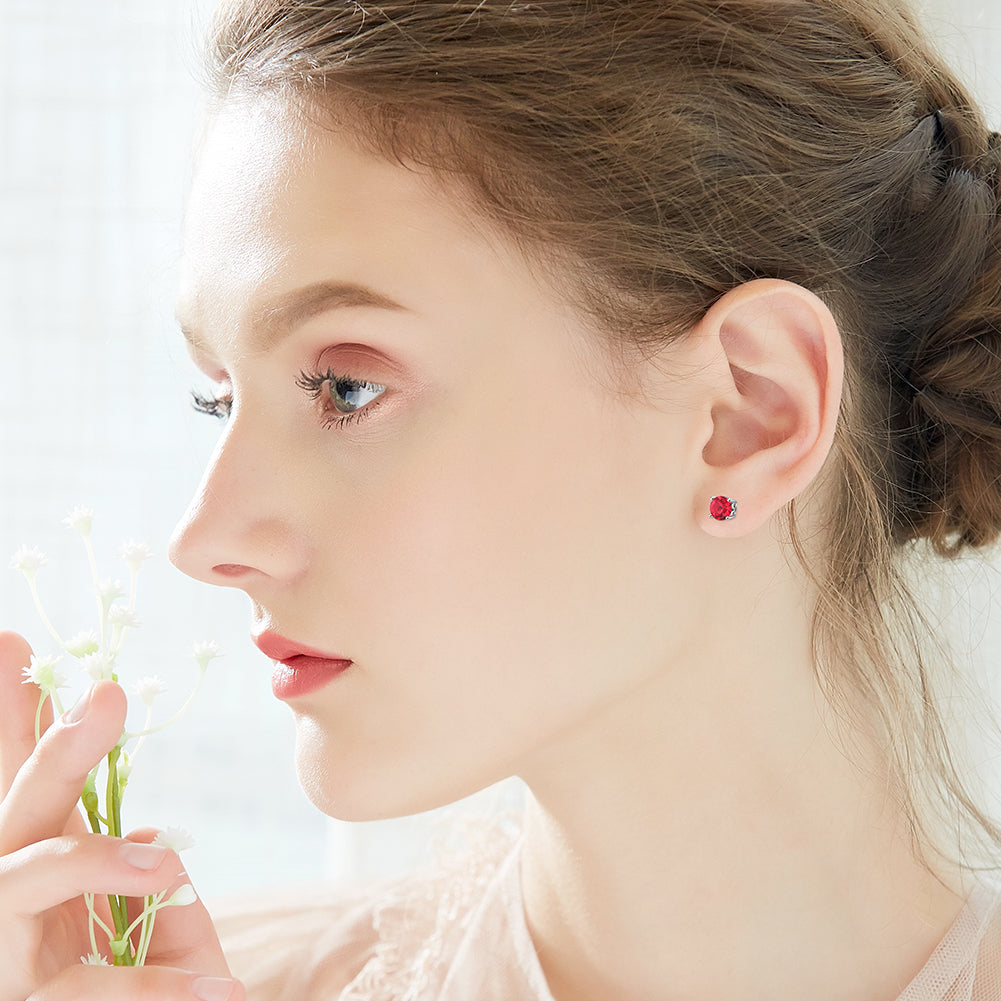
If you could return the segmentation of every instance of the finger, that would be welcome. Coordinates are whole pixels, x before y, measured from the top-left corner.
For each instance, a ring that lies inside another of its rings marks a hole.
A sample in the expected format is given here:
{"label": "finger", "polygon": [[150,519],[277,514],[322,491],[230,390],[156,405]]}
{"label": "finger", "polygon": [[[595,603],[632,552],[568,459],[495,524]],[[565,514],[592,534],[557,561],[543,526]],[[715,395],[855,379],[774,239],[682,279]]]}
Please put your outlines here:
{"label": "finger", "polygon": [[[230,971],[211,918],[200,898],[190,905],[164,908],[157,912],[155,929],[148,958],[149,963],[198,970],[216,977],[228,977]],[[152,841],[158,832],[154,829],[148,828],[129,833],[128,838],[144,844]],[[183,867],[175,884],[170,887],[171,892],[185,883],[192,883]]]}
{"label": "finger", "polygon": [[[126,715],[126,695],[117,684],[107,681],[95,684],[74,708],[47,731],[36,749],[18,772],[0,810],[0,855],[15,851],[30,844],[61,835],[73,813],[88,773],[120,739]],[[74,719],[71,714],[78,710],[81,717]]]}
{"label": "finger", "polygon": [[199,973],[161,967],[126,968],[107,968],[78,965],[68,969],[33,993],[27,1001],[138,1001],[211,1001],[245,1001],[246,995],[243,985],[237,980],[210,977]]}
{"label": "finger", "polygon": [[[26,641],[17,633],[0,631],[0,706],[4,706],[0,718],[0,799],[7,793],[20,767],[30,756],[35,746],[35,718],[40,696],[38,686],[23,683],[22,670],[29,666],[32,650]],[[48,726],[52,719],[51,709],[47,704],[43,711],[43,728]]]}
{"label": "finger", "polygon": [[166,849],[133,843],[126,840],[91,834],[80,837],[60,837],[36,843],[0,858],[0,899],[5,914],[35,915],[86,893],[143,896],[152,894],[177,884],[183,871],[178,855]]}

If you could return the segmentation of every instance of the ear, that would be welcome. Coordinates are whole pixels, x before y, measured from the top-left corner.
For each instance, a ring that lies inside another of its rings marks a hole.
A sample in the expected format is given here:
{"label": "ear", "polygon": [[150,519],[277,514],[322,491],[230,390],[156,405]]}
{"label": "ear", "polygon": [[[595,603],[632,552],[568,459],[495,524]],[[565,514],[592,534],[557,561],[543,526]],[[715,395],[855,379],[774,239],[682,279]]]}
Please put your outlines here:
{"label": "ear", "polygon": [[[692,333],[702,340],[714,369],[710,398],[702,401],[710,410],[710,436],[701,451],[704,494],[695,500],[699,525],[711,536],[726,538],[752,533],[809,485],[823,466],[833,444],[843,385],[843,355],[841,338],[832,314],[817,296],[796,284],[775,280],[757,280],[735,288],[715,303]],[[723,494],[737,502],[737,513],[731,520],[717,521],[709,514],[709,500]]]}

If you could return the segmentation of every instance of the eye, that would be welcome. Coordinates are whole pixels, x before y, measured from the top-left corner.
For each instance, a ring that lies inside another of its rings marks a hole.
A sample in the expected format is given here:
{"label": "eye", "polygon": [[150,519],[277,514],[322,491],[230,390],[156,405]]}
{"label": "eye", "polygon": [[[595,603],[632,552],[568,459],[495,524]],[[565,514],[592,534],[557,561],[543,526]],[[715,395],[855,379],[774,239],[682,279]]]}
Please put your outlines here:
{"label": "eye", "polygon": [[232,408],[232,396],[207,397],[202,395],[197,390],[192,390],[191,394],[193,407],[197,411],[214,417],[221,420],[227,419],[230,415]]}
{"label": "eye", "polygon": [[324,407],[324,422],[326,427],[342,428],[371,414],[377,405],[380,398],[386,391],[386,386],[334,373],[330,368],[322,373],[301,372],[295,384],[309,394],[313,400],[322,400]]}

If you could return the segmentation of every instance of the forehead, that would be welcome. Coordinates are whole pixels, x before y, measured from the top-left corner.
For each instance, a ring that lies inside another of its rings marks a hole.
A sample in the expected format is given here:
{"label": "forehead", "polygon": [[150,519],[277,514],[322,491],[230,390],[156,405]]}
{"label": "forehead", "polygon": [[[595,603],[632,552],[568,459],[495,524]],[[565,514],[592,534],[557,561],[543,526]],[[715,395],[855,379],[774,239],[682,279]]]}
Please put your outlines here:
{"label": "forehead", "polygon": [[[411,318],[410,329],[424,331],[413,343],[434,343],[437,351],[503,350],[511,336],[543,336],[543,329],[559,330],[570,351],[570,364],[596,372],[633,368],[609,354],[609,341],[574,305],[575,299],[553,279],[561,266],[546,267],[479,214],[469,196],[451,188],[428,169],[414,169],[365,150],[350,133],[330,128],[319,115],[311,117],[276,98],[228,100],[216,112],[200,145],[186,219],[177,312],[180,323],[199,360],[266,351],[300,318],[315,315],[322,306],[372,306]],[[498,343],[474,348],[474,341],[487,338]]]}
{"label": "forehead", "polygon": [[274,97],[228,100],[215,112],[199,149],[186,217],[178,309],[182,324],[191,329],[213,325],[296,288],[332,282],[370,287],[416,311],[425,300],[495,276],[499,281],[529,270],[514,246],[474,222],[467,207],[428,172],[417,171],[366,152],[347,133],[335,131],[308,118],[301,109]]}
{"label": "forehead", "polygon": [[233,101],[222,104],[208,122],[197,153],[194,177],[186,211],[184,232],[185,264],[196,269],[211,257],[216,268],[221,266],[217,253],[220,246],[265,245],[267,236],[265,224],[272,204],[294,173],[305,166],[307,148],[302,130],[294,128],[290,113],[276,103]]}

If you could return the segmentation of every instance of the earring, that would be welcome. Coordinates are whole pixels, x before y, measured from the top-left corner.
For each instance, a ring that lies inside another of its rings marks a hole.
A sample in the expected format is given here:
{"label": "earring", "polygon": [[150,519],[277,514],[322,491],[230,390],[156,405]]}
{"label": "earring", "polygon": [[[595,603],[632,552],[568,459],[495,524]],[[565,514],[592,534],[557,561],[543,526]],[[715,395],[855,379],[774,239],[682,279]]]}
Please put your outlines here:
{"label": "earring", "polygon": [[715,520],[722,521],[732,520],[736,516],[737,506],[736,501],[723,495],[719,495],[711,499],[710,504],[710,514]]}

